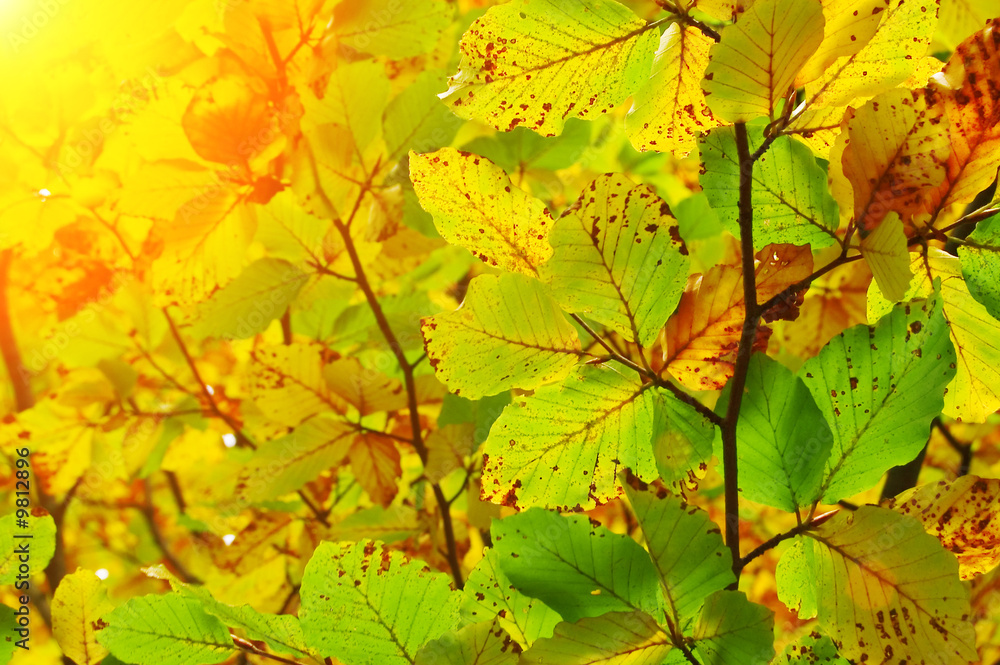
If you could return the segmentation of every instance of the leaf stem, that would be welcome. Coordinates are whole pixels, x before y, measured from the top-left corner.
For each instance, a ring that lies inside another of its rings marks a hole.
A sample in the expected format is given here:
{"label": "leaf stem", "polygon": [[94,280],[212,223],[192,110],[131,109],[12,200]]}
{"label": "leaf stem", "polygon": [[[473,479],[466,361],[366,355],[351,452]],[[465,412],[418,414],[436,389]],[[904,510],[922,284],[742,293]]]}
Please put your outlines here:
{"label": "leaf stem", "polygon": [[261,657],[290,665],[301,665],[298,661],[293,660],[269,653],[259,648],[251,642],[232,634],[231,635],[234,645],[241,650]]}

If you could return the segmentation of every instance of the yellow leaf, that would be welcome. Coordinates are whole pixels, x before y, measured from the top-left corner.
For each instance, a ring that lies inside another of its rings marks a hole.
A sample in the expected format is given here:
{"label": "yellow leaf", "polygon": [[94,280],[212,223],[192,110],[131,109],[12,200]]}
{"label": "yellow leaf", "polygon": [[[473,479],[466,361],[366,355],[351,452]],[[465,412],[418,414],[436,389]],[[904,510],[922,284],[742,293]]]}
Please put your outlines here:
{"label": "yellow leaf", "polygon": [[1000,563],[1000,520],[995,519],[1000,491],[1000,480],[966,475],[951,481],[941,481],[916,487],[898,495],[884,504],[888,508],[920,520],[927,532],[940,540],[944,547],[958,558],[960,579],[967,580],[990,571]]}
{"label": "yellow leaf", "polygon": [[759,0],[731,26],[722,31],[720,42],[712,46],[703,84],[708,105],[717,116],[732,122],[745,122],[760,116],[775,117],[775,112],[787,94],[799,70],[819,46],[823,39],[824,18],[819,0]]}
{"label": "yellow leaf", "polygon": [[819,78],[807,85],[805,102],[797,109],[796,114],[809,107],[845,106],[857,97],[871,97],[902,82],[914,71],[920,58],[925,54],[936,23],[936,0],[922,2],[911,0],[891,0],[889,5],[880,10],[881,22],[870,40],[856,53],[840,57],[827,67]]}
{"label": "yellow leaf", "polygon": [[862,235],[872,231],[891,210],[904,215],[920,208],[922,189],[936,186],[944,179],[946,161],[950,152],[949,139],[944,114],[939,106],[929,104],[924,92],[895,89],[877,96],[851,115],[847,125],[848,141],[842,157],[843,171],[852,184],[854,196],[854,219]]}
{"label": "yellow leaf", "polygon": [[881,20],[885,5],[885,0],[822,0],[822,8],[825,21],[823,40],[818,48],[803,67],[795,82],[796,87],[800,87],[822,75],[827,67],[840,58],[854,55],[864,47],[874,34]]}
{"label": "yellow leaf", "polygon": [[446,241],[466,248],[488,265],[534,277],[538,276],[538,267],[553,254],[547,239],[553,220],[544,203],[513,185],[504,171],[483,157],[450,148],[424,155],[410,153],[411,178],[422,207],[433,216],[437,230]]}
{"label": "yellow leaf", "polygon": [[1000,3],[996,0],[941,0],[939,22],[934,37],[934,44],[942,50],[955,50],[956,46],[975,32],[981,29],[991,18],[1000,16]]}
{"label": "yellow leaf", "polygon": [[287,541],[294,516],[288,513],[267,511],[257,514],[251,522],[237,534],[235,539],[228,545],[223,545],[220,540],[217,547],[212,550],[212,558],[219,568],[239,576],[247,576],[284,555],[287,550]]}
{"label": "yellow leaf", "polygon": [[902,223],[895,212],[891,212],[875,230],[861,240],[861,252],[873,274],[875,281],[884,297],[891,302],[899,302],[903,297],[912,278],[907,240]]}
{"label": "yellow leaf", "polygon": [[652,75],[635,94],[633,105],[626,119],[626,128],[632,145],[638,149],[672,153],[681,158],[696,147],[697,135],[721,124],[713,115],[706,102],[701,82],[708,64],[709,50],[714,41],[695,28],[684,28],[678,23],[673,23],[661,36],[659,49],[654,57]]}
{"label": "yellow leaf", "polygon": [[815,529],[807,532],[805,546],[812,549],[811,580],[815,580],[819,625],[835,642],[842,656],[854,662],[888,663],[907,662],[925,662],[930,653],[941,665],[959,665],[977,659],[974,629],[967,619],[969,612],[969,593],[959,580],[957,562],[933,537],[924,532],[919,521],[882,508],[862,506],[855,511],[842,511]]}
{"label": "yellow leaf", "polygon": [[[693,390],[721,390],[732,375],[745,312],[742,283],[742,270],[739,262],[715,266],[704,275],[690,281],[678,307],[665,326],[663,365],[681,384]],[[808,246],[770,245],[758,252],[756,272],[758,300],[763,302],[812,273],[812,255]],[[766,348],[769,330],[762,325],[754,344],[756,348]]]}
{"label": "yellow leaf", "polygon": [[343,408],[334,401],[323,375],[322,346],[298,342],[289,345],[259,346],[251,352],[251,362],[247,377],[248,394],[266,416],[277,422],[293,427],[315,414],[330,410],[340,412]]}
{"label": "yellow leaf", "polygon": [[515,0],[492,8],[472,25],[461,41],[462,58],[458,73],[450,79],[450,89],[441,96],[459,117],[481,119],[499,130],[510,131],[522,124],[546,136],[560,134],[566,117],[591,117],[606,113],[621,103],[648,77],[657,39],[652,27],[618,2],[607,0],[575,0],[567,4],[556,0]]}
{"label": "yellow leaf", "polygon": [[360,156],[381,130],[381,119],[389,96],[389,84],[383,65],[374,60],[365,60],[354,63],[338,66],[331,75],[325,94],[320,101],[307,95],[303,102],[306,112],[304,120],[314,125],[335,123],[348,129]]}
{"label": "yellow leaf", "polygon": [[323,375],[331,391],[353,406],[363,416],[379,412],[405,409],[407,405],[407,396],[402,384],[398,379],[386,375],[377,369],[364,367],[355,357],[345,357],[332,361],[323,368]]}
{"label": "yellow leaf", "polygon": [[52,603],[52,631],[63,653],[79,665],[96,665],[109,653],[107,649],[96,641],[96,633],[104,624],[100,617],[115,608],[114,604],[109,600],[104,583],[93,571],[80,568],[75,572],[64,577],[56,590]]}
{"label": "yellow leaf", "polygon": [[[949,325],[951,340],[957,353],[957,373],[945,393],[944,414],[954,419],[966,422],[983,422],[1000,407],[1000,321],[992,317],[983,305],[973,298],[964,279],[960,259],[938,249],[929,249],[926,261],[921,253],[910,254],[912,272],[916,275],[903,299],[928,297],[933,291],[933,281],[940,277],[944,316]],[[868,307],[869,321],[874,321],[890,308],[890,304],[870,288]]]}
{"label": "yellow leaf", "polygon": [[256,222],[254,209],[242,201],[236,192],[223,188],[213,188],[203,192],[179,208],[174,219],[169,222],[158,222],[154,232],[163,239],[163,252],[152,266],[152,283],[158,305],[176,304],[185,305],[198,303],[208,298],[214,290],[227,284],[241,272],[246,260],[246,249],[254,233]]}

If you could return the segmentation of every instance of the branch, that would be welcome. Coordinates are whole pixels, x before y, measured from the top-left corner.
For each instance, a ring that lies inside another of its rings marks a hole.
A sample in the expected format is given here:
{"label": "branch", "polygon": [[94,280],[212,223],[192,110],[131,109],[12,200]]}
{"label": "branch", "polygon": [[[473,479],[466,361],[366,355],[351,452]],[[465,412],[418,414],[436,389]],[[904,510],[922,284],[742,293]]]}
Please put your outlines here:
{"label": "branch", "polygon": [[669,390],[679,399],[692,407],[701,415],[717,426],[721,426],[722,418],[694,397],[688,394],[670,381],[661,377],[655,372],[648,368],[640,366],[634,362],[626,358],[595,332],[590,327],[583,319],[576,314],[570,314],[572,318],[608,352],[610,358],[626,366],[652,381],[656,386]]}
{"label": "branch", "polygon": [[140,511],[146,520],[154,542],[161,551],[165,560],[183,581],[195,584],[202,584],[201,580],[187,569],[184,565],[172,552],[167,545],[166,541],[156,522],[155,511],[152,499],[152,487],[147,477],[143,482],[143,487],[146,499]]}
{"label": "branch", "polygon": [[717,42],[719,42],[721,38],[720,34],[715,30],[706,24],[690,16],[686,11],[681,9],[671,0],[655,0],[660,7],[672,14],[674,19],[680,23],[700,30],[703,34]]}
{"label": "branch", "polygon": [[738,208],[743,270],[743,286],[745,313],[741,338],[733,376],[730,382],[730,400],[721,428],[725,487],[726,543],[731,551],[735,575],[739,577],[739,492],[737,442],[736,432],[753,346],[756,336],[761,310],[757,302],[753,240],[752,176],[753,163],[745,123],[736,123],[735,128],[740,171]]}
{"label": "branch", "polygon": [[955,449],[961,456],[961,460],[959,470],[956,476],[961,477],[969,473],[970,468],[973,456],[972,443],[962,443],[958,441],[948,428],[942,421],[940,417],[936,417],[932,422],[932,426],[937,428],[942,434],[951,447]]}
{"label": "branch", "polygon": [[301,665],[298,661],[293,660],[269,653],[261,649],[251,642],[232,634],[230,634],[234,644],[240,649],[246,652],[265,658],[291,665]]}
{"label": "branch", "polygon": [[815,526],[815,520],[808,520],[793,528],[777,535],[764,542],[745,556],[739,559],[736,565],[737,569],[741,571],[751,562],[785,540],[797,536]]}
{"label": "branch", "polygon": [[[350,233],[349,227],[350,219],[346,225],[341,219],[336,219],[333,223],[340,233],[354,270],[356,282],[363,292],[381,333],[389,346],[403,374],[412,433],[412,444],[423,465],[427,465],[428,451],[423,437],[418,408],[414,372],[415,363],[408,361],[402,346],[395,334],[368,279]],[[461,589],[464,585],[450,511],[450,505],[438,483],[432,483],[432,487],[442,518],[447,551],[447,559],[457,588]],[[371,180],[359,196],[359,201],[364,197]],[[358,208],[357,203],[354,208],[355,213]]]}

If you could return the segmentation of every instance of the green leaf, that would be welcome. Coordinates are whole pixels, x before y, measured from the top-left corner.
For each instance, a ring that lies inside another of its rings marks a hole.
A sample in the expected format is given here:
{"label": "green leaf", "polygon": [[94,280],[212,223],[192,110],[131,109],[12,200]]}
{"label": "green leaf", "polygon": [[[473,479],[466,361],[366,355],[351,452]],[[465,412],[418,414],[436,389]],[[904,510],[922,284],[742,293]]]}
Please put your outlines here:
{"label": "green leaf", "polygon": [[853,662],[920,662],[932,653],[940,663],[963,663],[977,659],[973,624],[966,619],[970,613],[969,592],[958,577],[958,564],[955,558],[913,518],[873,506],[862,506],[855,511],[841,511],[815,529],[804,533],[805,547],[814,553],[806,574],[796,581],[813,587],[817,603],[819,626],[838,646],[843,657]]}
{"label": "green leaf", "polygon": [[[940,279],[940,289],[943,300],[943,312],[957,356],[956,377],[948,386],[944,402],[944,414],[964,422],[985,422],[1000,406],[1000,322],[991,316],[983,305],[973,297],[962,275],[962,267],[959,259],[938,248],[931,248],[925,252],[910,253],[910,269],[915,275],[904,298],[927,297],[934,293],[936,280]],[[868,318],[873,321],[892,305],[882,297],[873,284],[868,291]]]}
{"label": "green leaf", "polygon": [[16,631],[22,628],[18,626],[14,609],[6,605],[0,604],[0,630],[3,636],[0,639],[0,664],[6,665],[13,656],[14,651],[16,647],[15,642],[24,638]]}
{"label": "green leaf", "polygon": [[[41,573],[46,567],[54,554],[56,529],[53,518],[49,515],[35,516],[29,512],[25,517],[19,517],[16,512],[0,517],[0,584],[13,585],[18,579],[25,580],[31,575]],[[23,573],[22,566],[28,567],[28,574]]]}
{"label": "green leaf", "polygon": [[658,50],[655,57],[651,76],[634,95],[634,102],[626,119],[626,130],[632,145],[639,150],[653,150],[672,153],[679,158],[687,155],[696,145],[697,134],[708,131],[722,123],[713,117],[700,85],[709,60],[709,51],[714,41],[696,28],[673,22],[661,36]]}
{"label": "green leaf", "polygon": [[695,651],[702,665],[761,664],[769,663],[774,654],[773,613],[766,607],[750,602],[742,592],[721,590],[708,597],[698,616],[693,633]]}
{"label": "green leaf", "polygon": [[482,485],[482,499],[520,508],[541,504],[554,509],[591,508],[622,494],[616,473],[627,466],[641,479],[649,481],[656,477],[656,466],[652,453],[653,395],[633,373],[623,374],[607,366],[577,366],[561,385],[543,386],[531,396],[517,396],[494,424],[485,445]]}
{"label": "green leaf", "polygon": [[974,230],[958,248],[958,254],[961,259],[962,273],[969,291],[975,299],[981,303],[994,318],[1000,319],[1000,213],[979,222]]}
{"label": "green leaf", "polygon": [[[823,415],[803,381],[778,362],[760,352],[751,357],[737,428],[740,487],[743,498],[792,512],[800,506],[809,505],[819,497],[823,471],[832,447],[833,435]],[[721,413],[728,404],[730,395],[727,389],[715,409]]]}
{"label": "green leaf", "polygon": [[308,420],[288,434],[260,445],[251,460],[241,472],[236,488],[237,495],[246,501],[257,502],[275,499],[296,491],[319,476],[326,469],[333,468],[345,459],[358,431],[340,418],[321,415]]}
{"label": "green leaf", "polygon": [[794,643],[787,646],[778,662],[790,665],[851,665],[849,661],[840,656],[835,645],[830,638],[815,631],[801,638]]}
{"label": "green leaf", "polygon": [[668,634],[662,630],[651,616],[642,612],[612,612],[596,617],[585,617],[573,622],[564,622],[557,625],[554,637],[540,640],[522,656],[521,662],[525,665],[587,665],[598,663],[609,665],[660,665],[672,647]]}
{"label": "green leaf", "polygon": [[413,57],[427,52],[435,45],[449,25],[454,11],[446,0],[407,0],[403,3],[396,0],[345,0],[337,6],[332,26],[341,46],[351,50],[398,59]]}
{"label": "green leaf", "polygon": [[416,654],[415,665],[513,665],[518,662],[521,647],[509,637],[500,625],[500,620],[496,618],[492,621],[473,624],[456,631],[450,631],[442,636],[423,645]]}
{"label": "green leaf", "polygon": [[568,311],[581,313],[616,330],[626,339],[645,346],[655,340],[679,300],[687,279],[690,262],[676,223],[667,205],[649,185],[636,185],[622,174],[607,174],[593,181],[570,210],[556,221],[549,238],[554,253],[541,270],[543,279],[550,284],[554,298]]}
{"label": "green leaf", "polygon": [[506,173],[483,157],[449,148],[425,155],[410,153],[410,176],[422,207],[433,215],[436,228],[446,241],[467,248],[486,264],[536,277],[539,268],[552,254],[547,238],[552,222],[551,215],[543,203],[512,184]]}
{"label": "green leaf", "polygon": [[[839,217],[838,206],[827,187],[827,174],[817,163],[809,148],[787,136],[777,138],[754,166],[752,177],[752,199],[754,207],[754,250],[773,243],[809,245],[815,250],[835,243]],[[699,140],[703,171],[699,180],[704,193],[727,230],[739,238],[738,192],[740,173],[734,128],[725,127],[714,130]],[[764,141],[761,125],[747,127],[750,150],[755,151]]]}
{"label": "green leaf", "polygon": [[814,618],[817,613],[817,597],[814,578],[815,564],[815,553],[809,541],[797,538],[788,546],[780,557],[776,571],[776,588],[779,599],[802,620]]}
{"label": "green leaf", "polygon": [[487,397],[474,401],[448,393],[444,396],[442,406],[437,423],[439,428],[451,424],[470,423],[474,425],[473,440],[477,446],[485,441],[493,424],[502,413],[504,409],[511,401],[510,392],[505,392],[491,397]]}
{"label": "green leaf", "polygon": [[550,637],[556,624],[562,620],[559,614],[539,599],[524,594],[513,585],[501,566],[496,548],[488,548],[477,566],[469,575],[463,590],[463,599],[461,610],[463,620],[468,623],[478,623],[486,621],[496,615],[499,625],[523,647],[528,648],[537,639]]}
{"label": "green leaf", "polygon": [[668,391],[656,391],[653,450],[660,479],[668,486],[693,488],[699,479],[704,477],[712,457],[715,434],[715,425],[691,406]]}
{"label": "green leaf", "polygon": [[732,557],[721,536],[719,528],[704,511],[690,505],[678,497],[662,492],[658,495],[626,486],[626,493],[644,536],[649,553],[660,579],[668,613],[675,625],[682,625],[694,616],[710,594],[726,587],[735,580],[732,570]]}
{"label": "green leaf", "polygon": [[832,429],[833,445],[822,486],[822,499],[831,504],[873,486],[888,468],[910,462],[926,443],[931,420],[941,413],[945,388],[955,375],[955,350],[948,338],[940,294],[931,298],[897,306],[874,326],[855,326],[832,339],[817,356],[806,362],[799,373]]}
{"label": "green leaf", "polygon": [[292,264],[280,259],[264,258],[251,264],[235,279],[198,306],[198,318],[191,331],[197,338],[216,337],[227,339],[246,339],[265,331],[273,320],[283,315],[310,277]]}
{"label": "green leaf", "polygon": [[161,565],[142,569],[148,576],[166,580],[170,583],[172,590],[185,597],[197,601],[205,612],[221,620],[227,627],[241,630],[247,639],[266,642],[273,651],[297,657],[308,657],[308,651],[297,616],[285,614],[280,615],[260,613],[248,604],[237,606],[224,603],[215,599],[206,587],[183,582]]}
{"label": "green leaf", "polygon": [[307,119],[316,125],[334,123],[348,129],[358,152],[362,152],[380,132],[382,115],[387,103],[390,87],[383,65],[376,60],[363,60],[348,64],[341,64],[332,71],[323,99],[318,100],[307,94],[303,99]]}
{"label": "green leaf", "polygon": [[590,142],[592,123],[575,118],[569,118],[562,133],[554,137],[544,137],[524,127],[518,127],[509,132],[496,133],[490,136],[478,137],[463,146],[463,150],[475,153],[485,157],[508,172],[521,171],[529,169],[557,170],[571,167],[581,159]]}
{"label": "green leaf", "polygon": [[629,537],[613,533],[604,527],[592,525],[587,516],[561,515],[538,507],[493,522],[491,530],[494,545],[501,568],[518,590],[541,600],[568,621],[613,611],[638,610],[656,614],[661,608],[656,572],[646,552]]}
{"label": "green leaf", "polygon": [[481,275],[472,279],[464,302],[458,310],[423,319],[421,328],[428,358],[437,376],[454,393],[474,400],[515,388],[530,390],[565,378],[582,355],[576,331],[538,281],[515,273],[499,275]]}
{"label": "green leaf", "polygon": [[721,31],[721,41],[712,46],[703,84],[708,105],[716,116],[731,122],[746,122],[760,116],[767,116],[773,119],[799,71],[822,42],[825,22],[819,0],[758,0],[731,25]]}
{"label": "green leaf", "polygon": [[115,656],[125,662],[139,664],[154,662],[166,665],[201,665],[224,662],[236,651],[226,626],[217,618],[206,613],[197,600],[173,593],[162,595],[152,594],[133,598],[103,617],[96,639]]}
{"label": "green leaf", "polygon": [[493,7],[470,27],[461,41],[462,56],[458,73],[450,79],[451,87],[443,98],[460,117],[479,119],[502,131],[510,131],[522,124],[546,136],[559,134],[567,117],[589,117],[606,113],[620,104],[648,77],[658,37],[657,32],[627,8],[612,0],[579,0],[568,4],[554,0],[516,0],[506,4]]}
{"label": "green leaf", "polygon": [[445,74],[439,70],[425,70],[411,84],[391,101],[386,109],[383,120],[383,130],[389,162],[396,162],[411,149],[419,153],[428,152],[449,144],[462,124],[439,99],[437,94],[445,88]]}
{"label": "green leaf", "polygon": [[332,656],[351,665],[371,664],[387,665],[412,663],[420,646],[457,626],[459,594],[451,592],[448,575],[431,571],[423,562],[407,560],[400,552],[390,550],[382,544],[366,540],[358,543],[321,543],[306,566],[302,581],[300,618],[307,643],[324,657]]}

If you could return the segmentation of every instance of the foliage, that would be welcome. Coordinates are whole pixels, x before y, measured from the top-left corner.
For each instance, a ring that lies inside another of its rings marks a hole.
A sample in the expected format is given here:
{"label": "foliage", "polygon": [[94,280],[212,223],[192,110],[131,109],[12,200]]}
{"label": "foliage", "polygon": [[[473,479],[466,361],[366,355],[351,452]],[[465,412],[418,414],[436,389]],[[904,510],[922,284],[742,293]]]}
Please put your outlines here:
{"label": "foliage", "polygon": [[0,110],[0,348],[4,361],[0,541],[0,662],[151,663],[537,664],[990,663],[1000,660],[1000,253],[1000,87],[1000,2],[988,0],[196,0],[138,3],[12,1],[0,8],[4,94]]}

